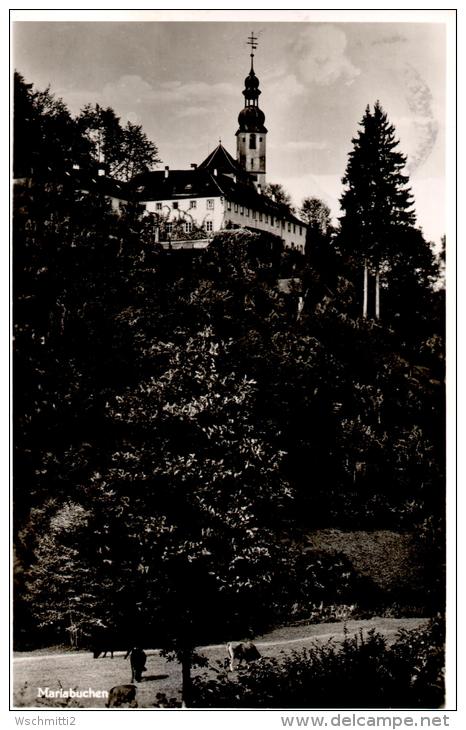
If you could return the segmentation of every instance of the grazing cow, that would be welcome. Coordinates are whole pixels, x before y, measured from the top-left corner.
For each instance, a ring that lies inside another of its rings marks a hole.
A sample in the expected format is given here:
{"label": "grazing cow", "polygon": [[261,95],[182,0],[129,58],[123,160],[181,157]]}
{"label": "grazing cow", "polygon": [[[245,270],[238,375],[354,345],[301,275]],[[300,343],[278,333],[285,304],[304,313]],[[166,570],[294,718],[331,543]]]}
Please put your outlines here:
{"label": "grazing cow", "polygon": [[105,658],[108,652],[110,652],[112,660],[113,658],[113,649],[107,649],[103,650],[98,648],[94,648],[93,651],[93,658],[96,659],[102,654],[102,658]]}
{"label": "grazing cow", "polygon": [[104,659],[108,653],[111,653],[111,657],[113,660],[113,655],[116,644],[116,634],[113,630],[102,625],[97,625],[92,632],[92,650],[94,659],[98,658],[102,653]]}
{"label": "grazing cow", "polygon": [[142,682],[142,672],[146,671],[145,663],[147,658],[145,653],[141,648],[136,647],[129,650],[128,651],[125,656],[125,660],[130,655],[131,673],[131,682]]}
{"label": "grazing cow", "polygon": [[137,687],[133,684],[127,684],[123,685],[119,685],[112,688],[109,692],[108,700],[105,705],[107,708],[112,707],[120,707],[124,704],[128,704],[129,707],[138,707],[136,697]]}
{"label": "grazing cow", "polygon": [[248,664],[261,658],[261,656],[256,646],[250,641],[242,642],[234,646],[231,641],[227,645],[228,656],[230,669],[233,672],[235,668],[234,663],[235,659],[238,660],[238,667],[242,666],[243,661]]}

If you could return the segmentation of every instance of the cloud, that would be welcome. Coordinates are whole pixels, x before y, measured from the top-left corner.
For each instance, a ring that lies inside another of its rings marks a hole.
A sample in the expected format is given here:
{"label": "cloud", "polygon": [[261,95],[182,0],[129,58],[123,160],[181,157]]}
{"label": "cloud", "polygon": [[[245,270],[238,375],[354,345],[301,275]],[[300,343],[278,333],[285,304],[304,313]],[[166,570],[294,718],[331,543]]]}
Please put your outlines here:
{"label": "cloud", "polygon": [[399,43],[403,43],[407,42],[407,38],[397,34],[395,34],[390,36],[386,36],[372,41],[371,45],[375,46],[378,45],[389,45]]}
{"label": "cloud", "polygon": [[211,112],[210,108],[203,106],[189,106],[181,109],[176,115],[180,118],[191,118],[195,117],[202,116]]}
{"label": "cloud", "polygon": [[407,92],[406,98],[409,110],[412,114],[412,121],[416,134],[416,145],[408,160],[408,169],[411,174],[426,161],[435,145],[438,133],[438,124],[432,109],[432,94],[429,87],[418,72],[412,65],[407,63],[404,69],[404,75]]}
{"label": "cloud", "polygon": [[296,151],[300,152],[316,150],[321,150],[328,149],[328,142],[322,141],[321,142],[304,140],[292,140],[283,142],[276,146],[282,150],[289,151]]}
{"label": "cloud", "polygon": [[299,96],[306,92],[306,87],[298,80],[294,74],[280,75],[281,76],[275,75],[264,78],[264,83],[261,82],[261,86],[267,94],[267,95],[271,97],[279,95],[280,97],[284,92],[289,100],[292,96]]}
{"label": "cloud", "polygon": [[174,103],[184,103],[198,106],[208,103],[212,103],[218,99],[238,95],[238,90],[235,85],[224,82],[209,84],[205,82],[183,83],[178,81],[168,82],[162,82],[154,85],[150,84],[138,75],[123,75],[117,81],[107,84],[104,88],[102,93],[106,103],[116,107],[123,104],[130,105],[157,102],[161,104]]}
{"label": "cloud", "polygon": [[347,86],[354,82],[361,71],[351,61],[346,54],[347,40],[345,33],[339,28],[331,25],[318,25],[320,26],[309,27],[300,34],[295,49],[295,64],[299,80],[307,84],[313,83],[319,86],[328,86],[342,80]]}

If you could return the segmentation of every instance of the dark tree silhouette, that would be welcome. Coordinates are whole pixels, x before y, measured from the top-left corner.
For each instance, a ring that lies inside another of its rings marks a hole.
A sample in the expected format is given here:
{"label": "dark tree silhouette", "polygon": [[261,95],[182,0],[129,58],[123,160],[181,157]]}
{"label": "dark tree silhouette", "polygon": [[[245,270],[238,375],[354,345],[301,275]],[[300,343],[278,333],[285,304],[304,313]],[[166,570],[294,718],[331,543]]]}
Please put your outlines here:
{"label": "dark tree silhouette", "polygon": [[346,171],[342,181],[346,187],[340,201],[342,209],[340,243],[346,255],[362,266],[364,279],[362,312],[364,317],[368,316],[369,306],[368,298],[369,272],[374,276],[374,305],[371,311],[377,319],[380,315],[380,275],[390,263],[394,239],[403,231],[415,224],[415,214],[412,209],[413,199],[408,185],[409,179],[403,172],[407,158],[396,149],[398,142],[395,137],[395,128],[389,122],[378,100],[373,111],[367,106],[357,137],[352,140],[353,148],[349,155]]}

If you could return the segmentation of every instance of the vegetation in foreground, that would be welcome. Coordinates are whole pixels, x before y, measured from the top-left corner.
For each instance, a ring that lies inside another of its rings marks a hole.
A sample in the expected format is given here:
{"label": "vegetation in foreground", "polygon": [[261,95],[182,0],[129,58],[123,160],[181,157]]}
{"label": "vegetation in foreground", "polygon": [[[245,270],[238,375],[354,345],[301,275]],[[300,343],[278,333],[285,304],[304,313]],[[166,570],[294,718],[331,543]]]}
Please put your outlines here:
{"label": "vegetation in foreground", "polygon": [[389,647],[382,635],[372,630],[367,638],[347,635],[341,649],[333,643],[293,652],[278,659],[265,658],[233,677],[219,665],[217,678],[194,677],[193,706],[201,708],[338,708],[438,708],[444,700],[444,633],[442,621],[436,619],[426,628],[413,631],[401,631],[396,642]]}
{"label": "vegetation in foreground", "polygon": [[[93,698],[38,697],[38,687],[48,687],[52,690],[72,688],[76,691],[88,690],[107,690],[116,685],[129,682],[130,672],[128,660],[124,660],[125,652],[118,652],[112,660],[109,656],[94,660],[90,652],[60,652],[37,659],[41,652],[37,650],[29,654],[20,653],[14,663],[14,706],[56,706],[103,707],[105,700]],[[397,640],[397,633],[401,628],[410,633],[428,625],[428,621],[423,619],[392,619],[374,618],[367,621],[350,620],[346,623],[316,625],[312,624],[283,627],[256,638],[256,643],[264,660],[276,658],[280,663],[294,649],[307,647],[324,646],[329,636],[334,636],[334,648],[339,651],[346,637],[353,637],[363,631],[363,636],[367,638],[371,629],[386,638],[388,648]],[[157,651],[147,650],[147,670],[138,686],[138,702],[140,707],[167,706],[179,707],[181,702],[181,672],[179,663],[167,660]],[[204,679],[217,680],[224,670],[224,662],[227,653],[225,644],[199,649],[207,661],[206,668],[194,671],[198,675],[205,674]],[[237,678],[243,671],[236,671],[229,679]],[[253,665],[249,665],[245,672],[251,671]],[[291,644],[283,644],[289,640]]]}

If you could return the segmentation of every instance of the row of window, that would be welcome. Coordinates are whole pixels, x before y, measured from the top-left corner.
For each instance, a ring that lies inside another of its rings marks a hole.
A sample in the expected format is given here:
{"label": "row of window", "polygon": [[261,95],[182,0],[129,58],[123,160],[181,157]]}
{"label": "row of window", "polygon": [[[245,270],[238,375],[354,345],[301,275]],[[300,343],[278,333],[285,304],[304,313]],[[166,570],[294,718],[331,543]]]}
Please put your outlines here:
{"label": "row of window", "polygon": [[[206,199],[206,210],[214,210],[215,199]],[[198,200],[190,200],[189,205],[190,209],[196,209]],[[163,209],[164,205],[162,202],[156,202],[156,207],[155,205],[157,211],[161,211]],[[178,201],[172,201],[172,210],[179,210],[179,205]],[[167,207],[169,207],[166,203],[165,205]]]}
{"label": "row of window", "polygon": [[[184,231],[187,233],[192,233],[193,229],[193,225],[192,222],[186,221],[183,223]],[[213,232],[213,221],[209,220],[204,223],[204,227],[207,232]],[[165,226],[166,233],[170,234],[173,230],[173,223],[169,222]]]}
{"label": "row of window", "polygon": [[[269,215],[253,210],[251,212],[251,216],[253,220],[257,219],[261,222],[280,228],[280,219],[271,215],[269,221]],[[250,215],[250,209],[235,203],[233,207],[234,212],[249,217]],[[298,230],[300,237],[302,234],[302,226],[298,225],[294,223],[288,222],[288,233],[292,229],[294,234]],[[232,203],[227,200],[227,210],[232,211]],[[285,221],[281,221],[281,225],[285,228]]]}

